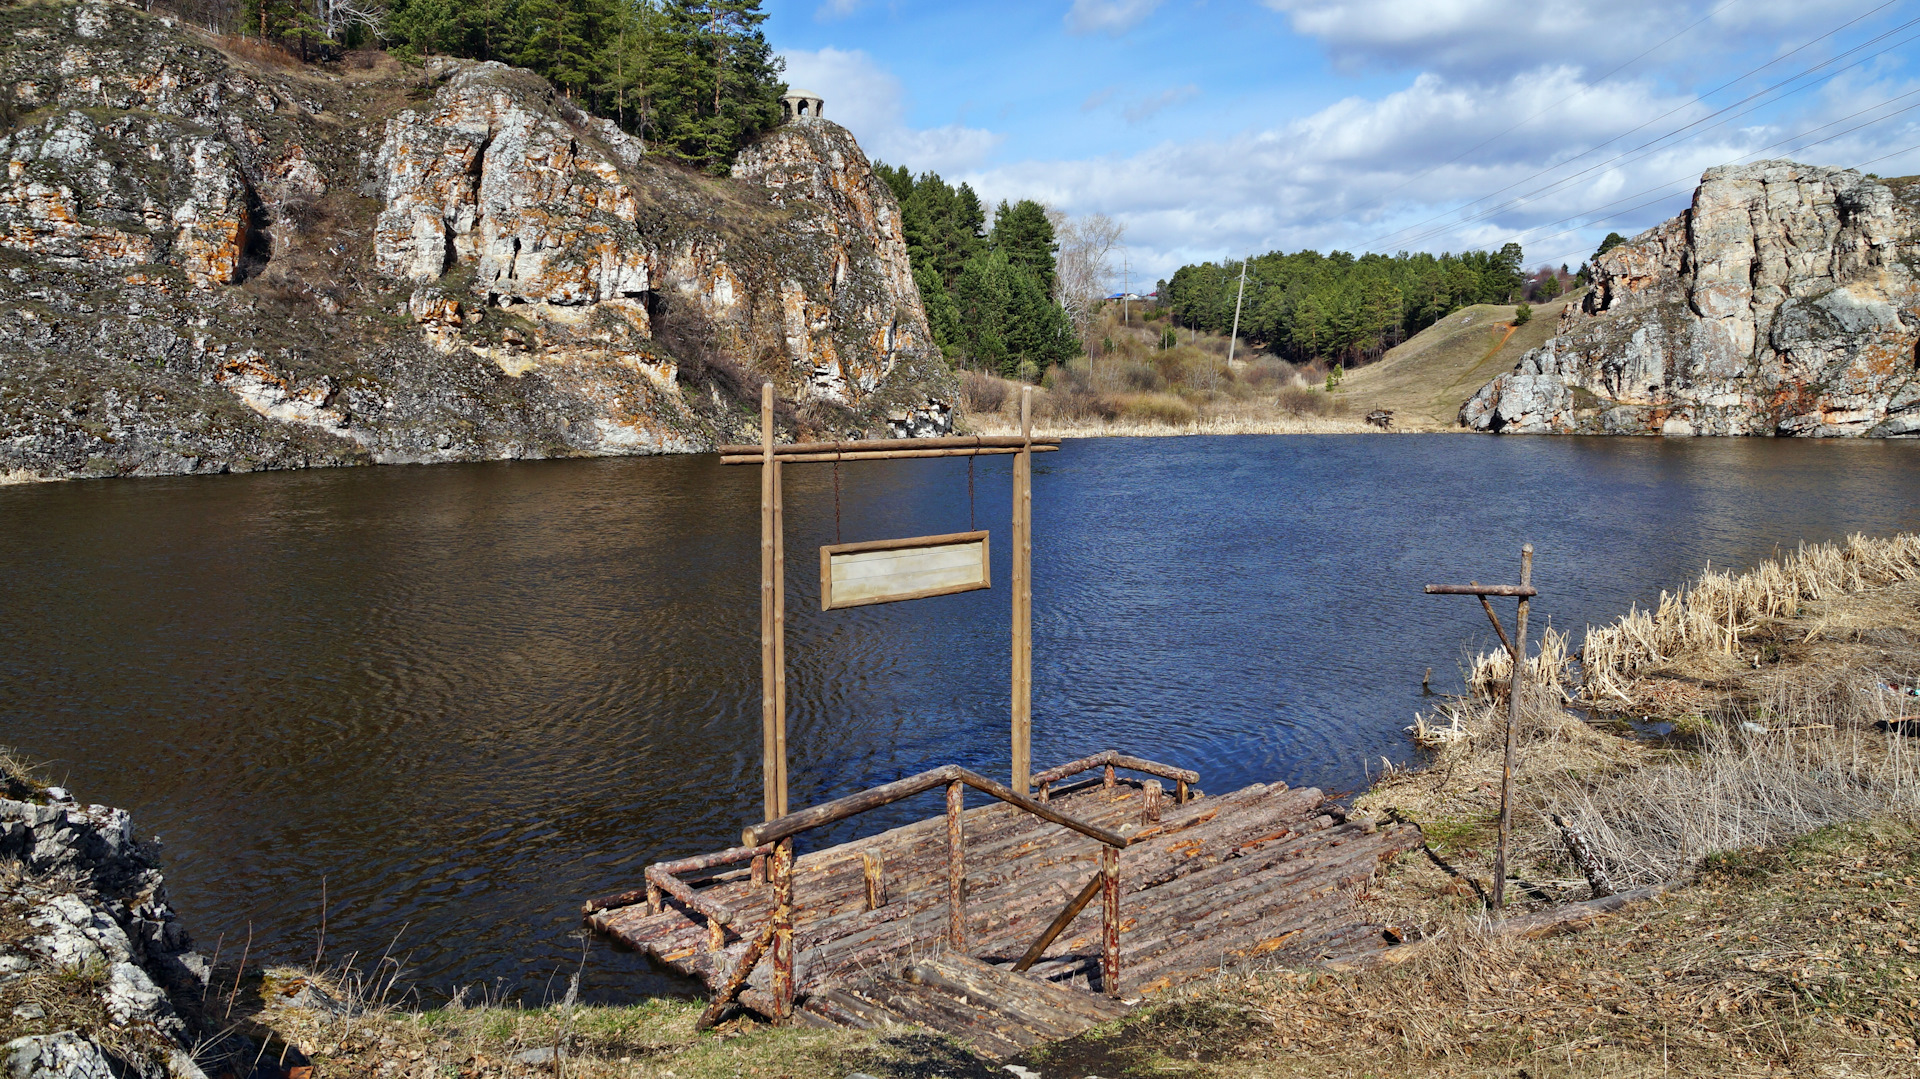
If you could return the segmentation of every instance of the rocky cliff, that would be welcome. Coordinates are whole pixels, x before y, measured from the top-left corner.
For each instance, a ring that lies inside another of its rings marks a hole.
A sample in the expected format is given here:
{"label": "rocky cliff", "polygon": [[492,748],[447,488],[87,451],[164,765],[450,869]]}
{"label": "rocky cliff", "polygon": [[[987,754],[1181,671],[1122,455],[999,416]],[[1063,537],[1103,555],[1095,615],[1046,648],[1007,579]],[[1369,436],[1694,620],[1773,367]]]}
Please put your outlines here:
{"label": "rocky cliff", "polygon": [[36,788],[7,773],[0,778],[0,961],[0,1074],[17,1079],[204,1079],[207,1074],[248,1074],[251,1044],[202,1020],[212,967],[196,950],[170,905],[151,845],[136,840],[129,815],[112,807],[79,805],[61,788]]}
{"label": "rocky cliff", "polygon": [[1581,304],[1567,307],[1553,337],[1479,391],[1460,411],[1460,423],[1478,430],[1519,433],[1912,437],[1920,432],[1920,288],[1913,265],[1920,254],[1920,179],[1881,181],[1847,170],[1771,161],[1706,171],[1689,211],[1596,259],[1594,285]]}
{"label": "rocky cliff", "polygon": [[786,432],[842,437],[943,430],[953,389],[913,285],[896,204],[847,131],[817,118],[784,126],[743,154],[731,178],[709,178],[660,161],[612,124],[584,115],[533,74],[496,64],[437,60],[409,69],[388,58],[322,67],[241,61],[199,32],[128,8],[95,0],[0,7],[0,81],[15,88],[0,153],[0,476],[17,479],[235,471],[306,466],[695,451],[757,435],[758,384],[775,382]]}

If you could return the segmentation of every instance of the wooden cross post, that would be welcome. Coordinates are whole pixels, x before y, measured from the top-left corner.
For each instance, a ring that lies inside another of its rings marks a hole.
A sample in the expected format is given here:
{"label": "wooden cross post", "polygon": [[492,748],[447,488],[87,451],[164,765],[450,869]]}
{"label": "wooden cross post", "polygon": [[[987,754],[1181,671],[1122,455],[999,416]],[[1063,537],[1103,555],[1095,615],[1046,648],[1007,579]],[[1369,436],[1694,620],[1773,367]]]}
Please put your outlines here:
{"label": "wooden cross post", "polygon": [[[1522,547],[1520,582],[1519,586],[1482,586],[1475,582],[1465,585],[1426,585],[1425,594],[1476,595],[1510,655],[1509,703],[1505,735],[1497,852],[1493,871],[1492,904],[1496,910],[1504,909],[1506,867],[1510,837],[1514,755],[1525,675],[1529,599],[1538,594],[1531,584],[1533,548],[1530,542]],[[1489,596],[1517,597],[1518,605],[1515,637],[1509,640],[1488,600]]]}
{"label": "wooden cross post", "polygon": [[1015,458],[1013,473],[1012,616],[1011,703],[1011,788],[1024,796],[1030,792],[1031,677],[1032,663],[1031,614],[1032,499],[1031,482],[1032,441],[1031,422],[1032,386],[1021,386],[1020,408],[1022,447]]}
{"label": "wooden cross post", "polygon": [[763,775],[764,819],[772,820],[787,814],[786,687],[784,656],[784,555],[781,466],[774,449],[774,387],[770,382],[763,384],[761,405],[762,463],[761,513],[762,539],[761,619],[763,678]]}

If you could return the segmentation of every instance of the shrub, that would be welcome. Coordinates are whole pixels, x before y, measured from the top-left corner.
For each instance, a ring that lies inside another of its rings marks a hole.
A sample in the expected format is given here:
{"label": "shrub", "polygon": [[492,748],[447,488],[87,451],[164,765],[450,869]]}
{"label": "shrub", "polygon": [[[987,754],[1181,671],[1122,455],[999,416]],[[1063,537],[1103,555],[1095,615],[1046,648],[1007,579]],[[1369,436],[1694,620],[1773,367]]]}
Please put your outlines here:
{"label": "shrub", "polygon": [[1326,415],[1332,400],[1324,394],[1315,392],[1306,386],[1289,386],[1280,390],[1276,398],[1276,406],[1293,416],[1318,415]]}
{"label": "shrub", "polygon": [[970,369],[963,372],[960,379],[960,400],[963,411],[972,414],[998,413],[1004,406],[1009,396],[1009,386],[1006,381],[980,371]]}
{"label": "shrub", "polygon": [[1111,396],[1094,391],[1083,386],[1073,385],[1047,395],[1042,404],[1042,414],[1061,419],[1080,421],[1094,419],[1111,421],[1119,416],[1122,410],[1117,400]]}
{"label": "shrub", "polygon": [[1126,404],[1123,414],[1126,419],[1142,423],[1154,423],[1177,426],[1192,424],[1197,418],[1197,412],[1193,405],[1179,397],[1168,394],[1149,394],[1133,399]]}
{"label": "shrub", "polygon": [[1531,306],[1525,303],[1520,303],[1515,309],[1512,324],[1516,328],[1527,324],[1532,317]]}

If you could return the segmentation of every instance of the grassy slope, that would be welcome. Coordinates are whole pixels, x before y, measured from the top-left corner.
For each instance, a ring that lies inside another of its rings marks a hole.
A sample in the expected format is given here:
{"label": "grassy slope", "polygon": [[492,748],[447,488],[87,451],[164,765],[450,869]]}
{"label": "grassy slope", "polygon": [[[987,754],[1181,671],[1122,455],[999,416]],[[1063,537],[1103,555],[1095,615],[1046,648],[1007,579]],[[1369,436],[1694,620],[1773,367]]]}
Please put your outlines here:
{"label": "grassy slope", "polygon": [[1462,404],[1496,375],[1513,367],[1523,353],[1551,338],[1561,310],[1584,294],[1579,291],[1534,307],[1531,321],[1508,336],[1507,330],[1515,309],[1512,305],[1476,305],[1457,311],[1388,352],[1379,362],[1358,369],[1347,376],[1341,395],[1351,414],[1360,415],[1377,407],[1394,410],[1396,425],[1408,429],[1458,430],[1457,414]]}

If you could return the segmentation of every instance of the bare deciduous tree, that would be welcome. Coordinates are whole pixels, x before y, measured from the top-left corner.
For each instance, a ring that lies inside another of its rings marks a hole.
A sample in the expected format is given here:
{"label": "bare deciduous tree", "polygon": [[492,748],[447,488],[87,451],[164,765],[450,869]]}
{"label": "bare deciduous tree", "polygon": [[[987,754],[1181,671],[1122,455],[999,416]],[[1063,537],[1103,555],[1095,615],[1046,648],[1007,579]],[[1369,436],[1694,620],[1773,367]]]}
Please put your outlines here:
{"label": "bare deciduous tree", "polygon": [[1056,300],[1062,304],[1084,344],[1098,303],[1105,296],[1112,274],[1111,255],[1119,245],[1126,226],[1102,213],[1071,217],[1057,212],[1050,212],[1059,247],[1056,265]]}
{"label": "bare deciduous tree", "polygon": [[377,35],[382,28],[386,14],[385,8],[372,0],[314,0],[315,14],[325,36],[331,41],[340,41],[349,26],[358,24]]}

